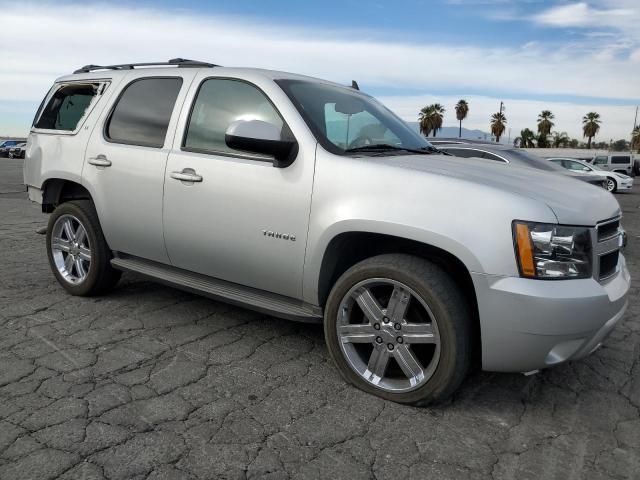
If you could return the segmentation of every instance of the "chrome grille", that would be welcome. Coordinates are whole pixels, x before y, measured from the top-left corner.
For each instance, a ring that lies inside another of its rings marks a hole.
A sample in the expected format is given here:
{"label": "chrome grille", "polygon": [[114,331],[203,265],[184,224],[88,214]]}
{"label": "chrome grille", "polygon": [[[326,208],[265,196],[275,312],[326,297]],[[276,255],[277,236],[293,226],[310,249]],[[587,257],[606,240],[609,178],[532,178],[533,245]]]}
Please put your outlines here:
{"label": "chrome grille", "polygon": [[620,227],[620,217],[600,221],[596,226],[594,253],[595,257],[594,262],[595,269],[594,273],[599,281],[604,281],[613,276],[618,272],[619,256],[620,250],[623,245],[623,233]]}

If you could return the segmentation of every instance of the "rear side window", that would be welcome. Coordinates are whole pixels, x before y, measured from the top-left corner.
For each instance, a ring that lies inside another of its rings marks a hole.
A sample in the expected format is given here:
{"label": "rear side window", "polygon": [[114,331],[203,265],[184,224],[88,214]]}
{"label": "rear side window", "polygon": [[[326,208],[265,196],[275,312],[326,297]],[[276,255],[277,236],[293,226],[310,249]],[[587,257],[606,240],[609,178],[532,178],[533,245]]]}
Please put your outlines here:
{"label": "rear side window", "polygon": [[443,149],[446,152],[458,157],[466,158],[477,157],[482,157],[482,153],[467,149],[451,148]]}
{"label": "rear side window", "polygon": [[56,90],[42,110],[34,124],[35,128],[66,131],[74,131],[78,125],[98,91],[99,84],[70,84],[62,86]]}
{"label": "rear side window", "polygon": [[118,99],[107,123],[105,131],[106,138],[111,142],[160,148],[164,145],[166,134],[171,117],[182,83],[182,78],[146,78],[134,81],[125,88]]}
{"label": "rear side window", "polygon": [[187,150],[209,153],[238,153],[226,145],[225,138],[225,133],[230,124],[238,120],[261,120],[272,124],[282,130],[284,122],[270,101],[261,90],[254,86],[242,81],[227,79],[209,79],[204,81],[199,90],[195,100],[183,143],[183,147]]}
{"label": "rear side window", "polygon": [[630,164],[631,160],[629,156],[612,156],[611,159],[611,163],[614,164]]}
{"label": "rear side window", "polygon": [[483,158],[491,160],[500,162],[505,163],[505,160],[504,160],[500,157],[494,154],[487,152],[483,152],[482,156]]}

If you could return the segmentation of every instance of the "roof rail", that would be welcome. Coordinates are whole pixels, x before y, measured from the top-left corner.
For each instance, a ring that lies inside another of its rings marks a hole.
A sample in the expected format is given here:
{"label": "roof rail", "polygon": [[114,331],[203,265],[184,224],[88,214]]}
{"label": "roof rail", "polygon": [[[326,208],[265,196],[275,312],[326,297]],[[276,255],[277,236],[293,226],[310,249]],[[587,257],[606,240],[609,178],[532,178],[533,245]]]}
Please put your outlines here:
{"label": "roof rail", "polygon": [[86,65],[74,71],[73,74],[86,73],[97,70],[128,70],[140,67],[155,66],[166,66],[189,67],[217,67],[217,65],[205,62],[180,58],[169,59],[169,62],[157,62],[137,63],[101,66],[102,65]]}

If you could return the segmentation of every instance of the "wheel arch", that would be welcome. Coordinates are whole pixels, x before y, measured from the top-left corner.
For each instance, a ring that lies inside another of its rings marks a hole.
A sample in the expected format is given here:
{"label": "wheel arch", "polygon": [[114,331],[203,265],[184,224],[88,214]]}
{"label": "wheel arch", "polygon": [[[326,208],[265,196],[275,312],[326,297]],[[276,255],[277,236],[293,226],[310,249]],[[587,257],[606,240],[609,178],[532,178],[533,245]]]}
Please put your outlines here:
{"label": "wheel arch", "polygon": [[461,290],[468,303],[469,310],[472,316],[472,332],[474,339],[474,363],[480,364],[481,330],[476,292],[469,267],[457,255],[438,246],[412,239],[386,234],[363,231],[352,231],[341,233],[333,237],[329,242],[323,254],[318,277],[317,289],[319,306],[324,307],[332,287],[340,276],[352,266],[363,260],[377,255],[393,253],[403,253],[417,256],[433,262],[444,268]]}
{"label": "wheel arch", "polygon": [[85,199],[92,200],[92,196],[88,190],[78,182],[72,180],[61,178],[49,178],[41,186],[43,196],[42,205],[42,211],[45,213],[50,213],[59,205],[67,201],[79,199]]}

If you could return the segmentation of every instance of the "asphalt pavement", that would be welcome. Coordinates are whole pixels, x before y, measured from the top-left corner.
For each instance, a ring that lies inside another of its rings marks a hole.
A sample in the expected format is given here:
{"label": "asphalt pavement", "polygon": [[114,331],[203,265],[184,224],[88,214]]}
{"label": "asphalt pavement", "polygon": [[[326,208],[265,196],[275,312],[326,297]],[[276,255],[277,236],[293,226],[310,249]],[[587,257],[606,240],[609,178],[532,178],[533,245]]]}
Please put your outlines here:
{"label": "asphalt pavement", "polygon": [[[114,293],[98,298],[71,297],[57,284],[46,260],[45,237],[34,233],[47,222],[39,207],[29,202],[22,186],[21,160],[0,159],[0,479],[211,479],[218,478],[401,479],[640,479],[640,331],[638,281],[634,283],[626,316],[601,349],[588,358],[526,377],[518,374],[474,373],[448,403],[431,408],[414,408],[391,403],[363,393],[343,382],[329,360],[320,326],[288,322],[158,285],[133,274],[126,274]],[[616,195],[624,210],[623,224],[630,235],[626,254],[633,278],[638,278],[640,254],[640,184],[630,193]]]}

